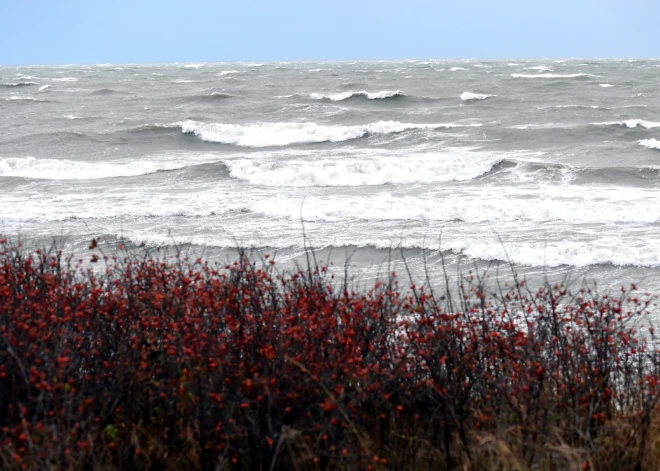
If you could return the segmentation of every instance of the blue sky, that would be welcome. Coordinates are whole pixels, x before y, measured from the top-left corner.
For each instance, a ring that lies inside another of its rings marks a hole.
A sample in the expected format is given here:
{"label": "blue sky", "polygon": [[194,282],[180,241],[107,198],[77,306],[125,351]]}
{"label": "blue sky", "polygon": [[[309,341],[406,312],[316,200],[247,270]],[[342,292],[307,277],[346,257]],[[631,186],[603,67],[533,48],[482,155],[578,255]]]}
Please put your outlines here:
{"label": "blue sky", "polygon": [[59,0],[0,0],[0,64],[40,64],[126,62],[309,60],[429,58],[616,57],[660,57],[660,0],[617,1],[607,0],[405,0],[269,0]]}

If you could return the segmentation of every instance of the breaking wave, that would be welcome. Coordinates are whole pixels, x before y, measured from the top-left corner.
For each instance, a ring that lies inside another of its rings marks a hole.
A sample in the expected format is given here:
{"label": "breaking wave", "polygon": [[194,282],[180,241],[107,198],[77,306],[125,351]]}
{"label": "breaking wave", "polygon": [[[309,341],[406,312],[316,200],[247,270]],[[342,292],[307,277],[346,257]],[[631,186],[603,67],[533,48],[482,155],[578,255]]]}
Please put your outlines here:
{"label": "breaking wave", "polygon": [[460,95],[461,100],[466,101],[471,101],[484,100],[495,96],[496,95],[482,94],[470,92],[465,92]]}
{"label": "breaking wave", "polygon": [[319,100],[342,101],[354,98],[361,98],[369,100],[381,100],[405,97],[406,95],[400,91],[390,91],[387,90],[376,92],[358,91],[353,91],[334,93],[327,94],[321,93],[314,93],[310,94],[310,98]]}
{"label": "breaking wave", "polygon": [[285,186],[303,187],[316,186],[370,186],[390,184],[430,183],[471,180],[489,172],[500,160],[498,156],[448,150],[446,154],[416,154],[396,157],[388,156],[353,158],[327,158],[308,160],[271,160],[241,159],[225,161],[232,177],[247,181],[253,184],[278,187]]}
{"label": "breaking wave", "polygon": [[20,81],[22,82],[4,83],[1,86],[14,88],[17,87],[24,87],[37,85],[37,83],[36,82],[32,82]]}
{"label": "breaking wave", "polygon": [[660,141],[656,139],[647,139],[645,140],[641,140],[640,139],[639,144],[650,149],[660,150]]}
{"label": "breaking wave", "polygon": [[337,125],[321,125],[314,123],[299,123],[291,122],[259,123],[244,125],[217,123],[206,123],[190,120],[181,123],[182,132],[194,134],[201,139],[208,142],[231,144],[244,147],[259,147],[284,146],[295,144],[330,142],[341,142],[361,138],[371,134],[382,135],[400,133],[404,131],[426,129],[430,130],[480,126],[480,124],[462,124],[448,123],[426,124],[404,123],[396,121],[383,121],[362,125],[353,126]]}
{"label": "breaking wave", "polygon": [[139,176],[166,170],[174,170],[184,168],[196,164],[218,160],[216,156],[201,154],[202,155],[160,156],[155,156],[149,159],[135,160],[122,160],[100,162],[78,161],[63,159],[38,159],[33,157],[11,158],[0,159],[0,177],[18,177],[34,179],[69,180],[87,180],[120,177]]}
{"label": "breaking wave", "polygon": [[629,128],[635,128],[639,127],[647,129],[651,129],[660,127],[660,122],[653,122],[645,120],[639,119],[632,119],[628,120],[611,122],[602,122],[592,123],[593,125],[602,126],[623,126]]}

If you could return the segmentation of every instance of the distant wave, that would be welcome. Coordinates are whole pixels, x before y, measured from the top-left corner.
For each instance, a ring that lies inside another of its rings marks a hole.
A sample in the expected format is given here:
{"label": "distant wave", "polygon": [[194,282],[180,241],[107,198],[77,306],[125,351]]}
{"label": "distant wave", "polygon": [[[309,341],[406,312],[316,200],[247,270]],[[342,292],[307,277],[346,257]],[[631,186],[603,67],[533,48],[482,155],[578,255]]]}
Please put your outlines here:
{"label": "distant wave", "polygon": [[20,81],[22,82],[4,83],[1,86],[14,88],[15,87],[24,87],[37,85],[37,83],[35,82],[27,81]]}
{"label": "distant wave", "polygon": [[463,92],[460,97],[462,101],[467,101],[484,100],[491,97],[493,97],[496,95],[482,94],[470,92]]}
{"label": "distant wave", "polygon": [[241,72],[237,70],[225,70],[227,71],[222,71],[218,73],[218,76],[225,76],[233,74],[240,74]]}
{"label": "distant wave", "polygon": [[545,79],[564,78],[576,78],[595,77],[595,75],[585,73],[565,74],[541,73],[543,74],[526,74],[514,73],[510,75],[514,78],[526,78],[530,79],[539,78]]}
{"label": "distant wave", "polygon": [[216,99],[217,99],[231,98],[235,96],[224,92],[212,92],[210,96]]}
{"label": "distant wave", "polygon": [[631,119],[629,120],[620,121],[612,122],[602,122],[592,123],[593,125],[602,126],[623,126],[629,128],[634,128],[639,127],[647,129],[651,129],[660,127],[660,122],[653,122],[640,119]]}
{"label": "distant wave", "polygon": [[125,94],[125,92],[116,90],[114,89],[107,88],[103,88],[101,89],[95,90],[90,93],[93,95],[101,95],[120,94]]}
{"label": "distant wave", "polygon": [[533,66],[525,67],[525,69],[532,70],[534,70],[542,72],[552,72],[553,70],[553,68],[548,66],[538,65],[540,66]]}
{"label": "distant wave", "polygon": [[660,150],[660,141],[656,139],[647,139],[645,140],[641,140],[640,139],[639,144],[645,147],[652,149]]}
{"label": "distant wave", "polygon": [[259,147],[282,146],[297,144],[346,141],[364,137],[371,134],[384,135],[419,129],[443,129],[481,126],[478,124],[459,124],[451,123],[425,124],[403,123],[395,121],[383,121],[362,125],[353,126],[331,125],[321,125],[314,123],[296,123],[290,122],[268,123],[259,123],[244,125],[217,123],[206,123],[190,120],[181,123],[182,133],[192,133],[204,141],[217,143],[230,144],[246,147]]}
{"label": "distant wave", "polygon": [[614,86],[608,83],[602,83],[598,85],[603,88],[610,88]]}
{"label": "distant wave", "polygon": [[385,90],[385,91],[374,92],[360,91],[352,91],[326,94],[322,93],[314,93],[310,94],[310,98],[319,100],[342,101],[354,98],[365,98],[369,100],[379,100],[397,98],[406,96],[400,90],[394,91]]}
{"label": "distant wave", "polygon": [[449,69],[451,70],[450,71],[454,72],[458,71],[467,70],[463,67],[453,67]]}
{"label": "distant wave", "polygon": [[41,92],[49,88],[51,88],[51,85],[44,85],[39,88],[39,92]]}
{"label": "distant wave", "polygon": [[328,158],[308,160],[273,160],[261,161],[254,159],[239,159],[226,161],[232,177],[248,181],[253,184],[278,187],[283,186],[305,187],[310,186],[368,186],[390,184],[428,183],[471,180],[488,172],[499,162],[500,158],[481,154],[457,151],[447,151],[446,154],[411,154],[404,157],[392,157]]}
{"label": "distant wave", "polygon": [[39,100],[33,97],[21,96],[12,96],[4,98],[3,97],[3,101],[16,102],[44,102],[48,100]]}
{"label": "distant wave", "polygon": [[56,78],[50,79],[57,82],[74,82],[79,81],[79,78],[71,77],[64,77],[62,78]]}

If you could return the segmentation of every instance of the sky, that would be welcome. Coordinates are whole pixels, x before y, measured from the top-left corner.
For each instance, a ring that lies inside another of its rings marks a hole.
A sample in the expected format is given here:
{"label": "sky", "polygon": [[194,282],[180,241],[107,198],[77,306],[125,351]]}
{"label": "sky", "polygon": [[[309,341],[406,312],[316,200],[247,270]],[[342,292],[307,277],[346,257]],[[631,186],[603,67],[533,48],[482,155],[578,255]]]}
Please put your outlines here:
{"label": "sky", "polygon": [[0,0],[0,64],[130,63],[305,60],[513,58],[632,57],[660,57],[660,0],[451,0],[150,0]]}

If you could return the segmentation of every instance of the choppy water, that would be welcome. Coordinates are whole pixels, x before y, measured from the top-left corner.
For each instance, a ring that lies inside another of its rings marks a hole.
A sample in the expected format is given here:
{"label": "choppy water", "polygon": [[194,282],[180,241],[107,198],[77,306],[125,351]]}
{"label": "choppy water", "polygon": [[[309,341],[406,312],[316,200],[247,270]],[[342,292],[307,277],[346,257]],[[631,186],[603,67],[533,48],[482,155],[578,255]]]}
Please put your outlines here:
{"label": "choppy water", "polygon": [[387,247],[403,246],[415,270],[425,254],[433,272],[439,267],[433,251],[441,247],[451,264],[510,260],[528,275],[590,273],[609,286],[636,280],[654,289],[660,286],[660,61],[543,61],[459,62],[433,61],[315,63],[107,65],[47,67],[0,67],[0,231],[38,240],[64,235],[70,248],[80,251],[93,235],[161,245],[181,244],[215,256],[239,244],[280,251],[285,259],[299,254],[302,244],[301,213],[310,242],[341,258],[354,251],[353,263],[368,274],[387,259]]}

